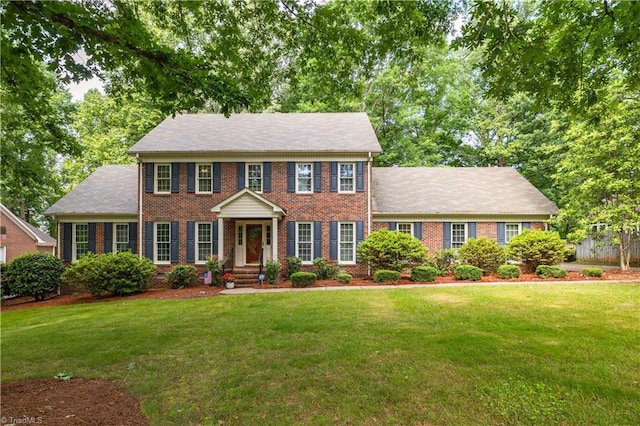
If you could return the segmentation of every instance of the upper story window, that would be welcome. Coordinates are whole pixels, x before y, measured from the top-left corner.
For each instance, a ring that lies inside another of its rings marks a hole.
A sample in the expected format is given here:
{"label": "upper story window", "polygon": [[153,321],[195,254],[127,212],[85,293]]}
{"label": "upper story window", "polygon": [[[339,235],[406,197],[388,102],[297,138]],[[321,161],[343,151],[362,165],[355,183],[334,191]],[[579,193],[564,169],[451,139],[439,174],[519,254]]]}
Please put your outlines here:
{"label": "upper story window", "polygon": [[74,224],[73,235],[73,261],[78,259],[89,252],[89,227],[87,223],[81,224]]}
{"label": "upper story window", "polygon": [[397,227],[397,231],[399,232],[408,234],[413,236],[413,224],[411,223],[398,223]]}
{"label": "upper story window", "polygon": [[355,192],[354,177],[354,170],[355,166],[354,163],[339,163],[339,192]]}
{"label": "upper story window", "polygon": [[313,182],[312,163],[298,163],[296,166],[296,192],[301,193],[309,193],[313,192]]}
{"label": "upper story window", "polygon": [[459,248],[466,242],[467,238],[467,223],[451,223],[451,247],[455,249]]}
{"label": "upper story window", "polygon": [[155,193],[171,193],[171,164],[155,164]]}
{"label": "upper story window", "polygon": [[155,248],[154,259],[156,263],[170,263],[170,223],[166,222],[155,222]]}
{"label": "upper story window", "polygon": [[113,237],[114,245],[114,252],[124,252],[130,250],[129,239],[129,227],[128,223],[116,223],[114,227],[114,239]]}
{"label": "upper story window", "polygon": [[247,172],[246,174],[247,178],[246,187],[255,192],[259,193],[263,191],[263,164],[247,164]]}
{"label": "upper story window", "polygon": [[505,243],[509,244],[510,239],[517,235],[520,234],[521,230],[521,224],[519,223],[506,223],[505,226]]}
{"label": "upper story window", "polygon": [[212,164],[197,164],[197,193],[212,193]]}

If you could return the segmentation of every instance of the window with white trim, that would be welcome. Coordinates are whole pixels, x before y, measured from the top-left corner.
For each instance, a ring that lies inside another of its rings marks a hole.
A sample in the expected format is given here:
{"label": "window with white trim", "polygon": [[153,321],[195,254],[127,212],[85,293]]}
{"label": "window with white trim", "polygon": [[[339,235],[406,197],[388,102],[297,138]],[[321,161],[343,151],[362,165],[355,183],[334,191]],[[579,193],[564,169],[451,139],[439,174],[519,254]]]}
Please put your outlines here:
{"label": "window with white trim", "polygon": [[0,246],[0,264],[2,264],[6,263],[6,246]]}
{"label": "window with white trim", "polygon": [[254,164],[247,164],[247,172],[246,174],[247,178],[246,187],[255,192],[259,193],[263,191],[263,175],[262,164],[256,163]]}
{"label": "window with white trim", "polygon": [[355,223],[339,223],[338,231],[339,231],[338,239],[339,243],[339,263],[355,263],[355,251],[356,247],[355,234]]}
{"label": "window with white trim", "polygon": [[196,243],[197,244],[196,249],[197,254],[196,263],[202,264],[207,262],[211,256],[212,252],[212,226],[211,222],[198,222],[196,225],[197,228]]}
{"label": "window with white trim", "polygon": [[401,233],[405,233],[413,236],[413,224],[411,223],[398,223],[397,226],[397,231]]}
{"label": "window with white trim", "polygon": [[296,163],[296,192],[301,193],[311,193],[313,190],[313,182],[312,163]]}
{"label": "window with white trim", "polygon": [[300,258],[303,263],[310,263],[313,261],[312,246],[313,236],[312,227],[312,223],[302,223],[298,222],[296,230],[296,256]]}
{"label": "window with white trim", "polygon": [[154,261],[157,263],[170,263],[170,223],[166,222],[155,222],[154,248],[155,246]]}
{"label": "window with white trim", "polygon": [[451,223],[451,247],[456,249],[461,247],[465,243],[467,239],[467,223]]}
{"label": "window with white trim", "polygon": [[89,227],[87,223],[79,224],[81,223],[75,223],[73,231],[73,260],[77,260],[81,257],[89,252]]}
{"label": "window with white trim", "polygon": [[354,177],[355,163],[339,163],[339,192],[355,192],[355,175]]}
{"label": "window with white trim", "polygon": [[129,239],[129,223],[116,223],[113,230],[114,234],[113,239],[114,244],[113,249],[114,252],[124,252],[130,250]]}
{"label": "window with white trim", "polygon": [[197,193],[212,193],[212,166],[209,162],[209,164],[197,164]]}
{"label": "window with white trim", "polygon": [[512,238],[517,235],[521,233],[521,224],[519,223],[506,223],[505,226],[505,243],[508,244],[511,239]]}
{"label": "window with white trim", "polygon": [[155,193],[171,193],[171,164],[155,164]]}

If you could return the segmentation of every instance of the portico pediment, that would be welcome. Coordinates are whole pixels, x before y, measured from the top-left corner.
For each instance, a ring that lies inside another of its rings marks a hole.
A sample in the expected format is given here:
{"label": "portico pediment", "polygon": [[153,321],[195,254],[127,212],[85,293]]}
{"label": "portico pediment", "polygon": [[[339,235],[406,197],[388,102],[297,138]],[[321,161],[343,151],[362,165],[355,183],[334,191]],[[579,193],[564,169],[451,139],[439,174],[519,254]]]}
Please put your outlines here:
{"label": "portico pediment", "polygon": [[211,208],[211,212],[216,213],[219,218],[281,218],[285,215],[285,211],[279,206],[271,202],[257,193],[246,188],[240,191]]}

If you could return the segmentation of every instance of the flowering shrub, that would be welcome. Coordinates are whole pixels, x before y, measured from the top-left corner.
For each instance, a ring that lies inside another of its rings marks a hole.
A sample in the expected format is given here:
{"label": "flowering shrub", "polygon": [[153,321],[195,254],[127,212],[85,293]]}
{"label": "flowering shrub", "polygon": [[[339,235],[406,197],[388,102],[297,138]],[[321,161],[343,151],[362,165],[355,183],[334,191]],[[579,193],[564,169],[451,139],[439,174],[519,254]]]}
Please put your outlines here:
{"label": "flowering shrub", "polygon": [[233,274],[229,273],[225,273],[221,278],[223,281],[224,282],[230,282],[235,281],[235,278]]}

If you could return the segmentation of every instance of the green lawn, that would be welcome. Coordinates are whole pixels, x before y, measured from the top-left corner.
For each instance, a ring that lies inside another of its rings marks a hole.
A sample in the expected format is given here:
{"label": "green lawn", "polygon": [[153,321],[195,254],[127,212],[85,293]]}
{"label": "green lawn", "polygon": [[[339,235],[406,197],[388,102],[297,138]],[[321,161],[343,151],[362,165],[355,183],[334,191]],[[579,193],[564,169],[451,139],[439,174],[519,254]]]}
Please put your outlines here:
{"label": "green lawn", "polygon": [[2,313],[2,381],[50,376],[66,371],[76,377],[103,377],[125,384],[141,401],[153,424],[604,424],[629,425],[640,423],[640,284],[596,283],[584,285],[507,285],[281,293],[182,300],[125,300],[118,302],[33,309]]}

